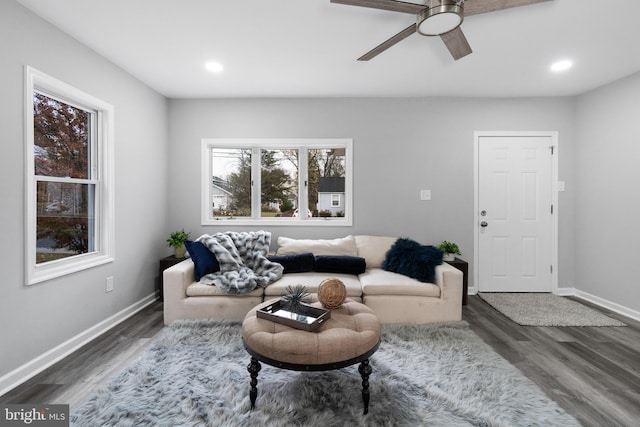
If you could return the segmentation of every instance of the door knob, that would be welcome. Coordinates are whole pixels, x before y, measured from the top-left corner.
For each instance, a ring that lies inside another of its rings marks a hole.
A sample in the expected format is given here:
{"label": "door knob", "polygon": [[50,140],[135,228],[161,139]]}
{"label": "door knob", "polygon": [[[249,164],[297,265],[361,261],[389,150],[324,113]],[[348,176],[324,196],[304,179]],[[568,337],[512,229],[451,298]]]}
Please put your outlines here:
{"label": "door knob", "polygon": [[480,224],[483,228],[488,226],[488,223],[486,221],[482,221]]}

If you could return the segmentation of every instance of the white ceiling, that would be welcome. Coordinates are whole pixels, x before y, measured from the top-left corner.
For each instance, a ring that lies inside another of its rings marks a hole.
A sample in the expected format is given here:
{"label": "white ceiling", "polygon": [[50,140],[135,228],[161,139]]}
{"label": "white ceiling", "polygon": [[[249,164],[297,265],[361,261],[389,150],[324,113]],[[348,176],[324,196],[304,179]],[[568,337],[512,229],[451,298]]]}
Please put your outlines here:
{"label": "white ceiling", "polygon": [[[121,67],[167,97],[344,97],[468,96],[499,97],[576,95],[639,71],[640,0],[554,0],[538,4],[468,17],[462,27],[474,53],[455,62],[439,38],[415,34],[368,62],[357,62],[358,57],[414,22],[414,15],[330,3],[326,0],[16,0],[42,17]],[[550,63],[563,58],[572,58],[575,67],[560,75],[549,72]],[[225,71],[214,75],[204,69],[205,61],[220,61]]]}

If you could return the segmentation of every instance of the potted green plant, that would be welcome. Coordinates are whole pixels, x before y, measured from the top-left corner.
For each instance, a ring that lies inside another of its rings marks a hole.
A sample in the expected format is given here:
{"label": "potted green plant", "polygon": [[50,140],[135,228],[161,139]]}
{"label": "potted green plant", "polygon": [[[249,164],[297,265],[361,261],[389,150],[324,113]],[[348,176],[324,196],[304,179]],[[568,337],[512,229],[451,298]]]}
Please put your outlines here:
{"label": "potted green plant", "polygon": [[189,239],[191,233],[185,232],[184,229],[180,230],[172,232],[167,240],[167,245],[174,248],[174,256],[177,258],[184,258],[186,250],[185,245],[184,247],[184,242]]}
{"label": "potted green plant", "polygon": [[438,247],[443,253],[443,261],[452,261],[455,259],[455,255],[461,255],[460,249],[456,243],[451,242],[447,241],[443,241]]}

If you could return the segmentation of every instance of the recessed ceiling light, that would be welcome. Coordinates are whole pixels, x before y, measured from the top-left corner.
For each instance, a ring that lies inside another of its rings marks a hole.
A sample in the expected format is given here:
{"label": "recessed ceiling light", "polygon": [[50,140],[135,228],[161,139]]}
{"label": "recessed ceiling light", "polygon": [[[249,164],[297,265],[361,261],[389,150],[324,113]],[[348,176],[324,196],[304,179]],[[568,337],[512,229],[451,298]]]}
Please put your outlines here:
{"label": "recessed ceiling light", "polygon": [[220,63],[216,62],[208,62],[205,64],[205,68],[209,71],[215,73],[219,73],[223,71],[224,67]]}
{"label": "recessed ceiling light", "polygon": [[554,72],[560,72],[565,71],[569,69],[573,66],[573,62],[570,60],[563,60],[555,62],[551,65],[550,69]]}

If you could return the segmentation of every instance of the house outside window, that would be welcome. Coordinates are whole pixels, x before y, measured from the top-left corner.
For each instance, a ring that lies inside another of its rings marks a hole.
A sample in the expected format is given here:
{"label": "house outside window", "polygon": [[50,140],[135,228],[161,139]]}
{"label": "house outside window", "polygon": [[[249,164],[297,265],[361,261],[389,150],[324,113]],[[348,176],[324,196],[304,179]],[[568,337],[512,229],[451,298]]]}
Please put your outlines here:
{"label": "house outside window", "polygon": [[321,216],[342,216],[344,210],[341,201],[345,193],[345,181],[343,177],[323,177],[319,179],[318,194],[318,201],[319,211]]}
{"label": "house outside window", "polygon": [[[351,225],[352,140],[348,139],[202,139],[202,225],[220,224],[225,222],[243,225]],[[341,209],[325,210],[323,206],[321,183],[327,179],[341,179]]]}
{"label": "house outside window", "polygon": [[27,192],[26,204],[27,216],[26,238],[27,284],[33,284],[108,262],[113,261],[112,168],[112,151],[113,107],[62,82],[32,68],[26,67],[26,152]]}

